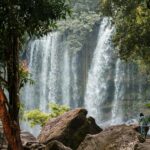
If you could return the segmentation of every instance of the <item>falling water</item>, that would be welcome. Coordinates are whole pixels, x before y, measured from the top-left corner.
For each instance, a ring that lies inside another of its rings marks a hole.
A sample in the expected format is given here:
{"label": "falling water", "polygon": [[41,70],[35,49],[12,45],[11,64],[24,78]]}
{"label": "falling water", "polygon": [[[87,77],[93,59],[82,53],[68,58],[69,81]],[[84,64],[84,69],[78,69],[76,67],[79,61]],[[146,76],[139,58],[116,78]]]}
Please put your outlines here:
{"label": "falling water", "polygon": [[[28,63],[29,61],[28,67],[29,71],[32,75],[31,77],[35,82],[35,84],[31,86],[31,85],[27,84],[25,88],[22,96],[25,101],[26,107],[30,109],[32,108],[39,107],[42,111],[46,111],[46,109],[48,101],[48,92],[49,86],[50,84],[55,86],[55,78],[54,78],[56,71],[55,71],[57,67],[55,66],[57,59],[54,58],[55,52],[57,49],[57,41],[58,37],[57,33],[53,33],[52,35],[51,33],[46,36],[40,39],[36,39],[30,42],[29,47],[28,45],[29,59]],[[53,71],[49,73],[49,69],[53,69]],[[52,89],[51,87],[51,91],[54,92],[55,89]],[[52,56],[51,55],[50,51],[53,51]]]}
{"label": "falling water", "polygon": [[[119,58],[116,63],[116,68],[114,82],[115,82],[115,86],[114,99],[112,106],[112,113],[111,124],[117,124],[122,122],[123,115],[122,112],[122,107],[120,103],[124,98],[125,92],[125,84],[122,83],[125,78],[125,66],[122,62],[121,64],[121,60]],[[128,73],[127,75],[129,75]]]}
{"label": "falling water", "polygon": [[62,93],[63,96],[62,97],[63,103],[69,105],[70,103],[70,85],[71,87],[70,82],[71,78],[70,80],[71,75],[70,68],[71,70],[70,65],[70,61],[69,52],[66,50],[64,53],[64,65],[63,63],[64,68],[62,69],[64,69],[63,74],[63,79],[65,79],[61,82],[63,82],[62,85],[62,89],[63,95]]}
{"label": "falling water", "polygon": [[27,52],[28,60],[29,64],[28,65],[29,72],[32,74],[31,78],[35,81],[35,85],[31,85],[27,84],[24,89],[22,93],[22,97],[24,101],[27,108],[28,109],[38,108],[43,111],[47,112],[47,106],[49,102],[54,102],[62,104],[66,104],[72,107],[77,107],[77,103],[74,101],[79,99],[78,92],[79,91],[77,83],[78,79],[77,72],[77,65],[78,67],[77,59],[77,55],[70,52],[67,46],[63,44],[62,40],[62,36],[60,33],[54,32],[56,33],[51,33],[46,36],[42,38],[33,40],[29,43]]}
{"label": "falling water", "polygon": [[111,77],[111,70],[112,56],[110,41],[111,36],[113,32],[113,28],[109,22],[110,21],[106,18],[104,18],[101,23],[99,32],[97,45],[95,50],[94,52],[94,56],[93,56],[91,68],[90,68],[88,76],[86,92],[85,97],[85,106],[88,110],[90,115],[91,115],[99,121],[99,122],[102,121],[102,111],[101,106],[107,99],[107,92],[108,82],[107,82]]}

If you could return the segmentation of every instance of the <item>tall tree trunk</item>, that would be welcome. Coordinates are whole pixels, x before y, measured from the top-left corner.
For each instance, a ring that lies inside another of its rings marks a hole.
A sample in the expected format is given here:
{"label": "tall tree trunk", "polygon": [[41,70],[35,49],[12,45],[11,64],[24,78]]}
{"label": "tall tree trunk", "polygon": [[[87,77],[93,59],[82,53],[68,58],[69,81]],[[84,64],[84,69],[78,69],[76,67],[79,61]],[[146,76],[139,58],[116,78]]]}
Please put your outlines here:
{"label": "tall tree trunk", "polygon": [[5,135],[8,142],[11,147],[12,150],[22,150],[22,146],[21,148],[18,144],[18,139],[16,138],[16,134],[15,132],[19,133],[20,132],[18,127],[17,124],[16,125],[14,121],[13,123],[10,117],[10,115],[8,111],[6,96],[5,96],[3,91],[0,86],[0,118],[2,122]]}
{"label": "tall tree trunk", "polygon": [[20,137],[20,133],[19,116],[19,110],[20,106],[19,93],[19,40],[17,36],[14,35],[16,34],[10,34],[9,37],[9,44],[10,42],[9,49],[7,51],[7,59],[8,57],[7,64],[7,76],[8,84],[9,102],[9,113],[11,121],[16,124],[18,129],[14,129],[14,135],[18,144],[18,146],[19,150],[22,150],[22,146]]}

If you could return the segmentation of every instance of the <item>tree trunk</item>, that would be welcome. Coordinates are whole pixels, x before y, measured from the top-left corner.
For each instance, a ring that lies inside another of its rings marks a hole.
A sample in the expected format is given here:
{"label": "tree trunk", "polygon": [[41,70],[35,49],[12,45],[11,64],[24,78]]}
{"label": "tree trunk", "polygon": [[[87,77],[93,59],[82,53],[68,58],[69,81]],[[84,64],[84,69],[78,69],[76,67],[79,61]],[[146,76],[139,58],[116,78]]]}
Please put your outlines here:
{"label": "tree trunk", "polygon": [[0,118],[2,122],[5,135],[8,142],[11,147],[12,150],[20,150],[23,148],[18,145],[18,141],[16,137],[16,133],[20,133],[19,129],[16,123],[15,125],[15,122],[12,122],[8,111],[7,108],[6,96],[5,96],[3,91],[0,87]]}
{"label": "tree trunk", "polygon": [[[9,38],[9,49],[7,51],[7,76],[8,84],[9,102],[9,113],[11,121],[15,124],[16,124],[18,129],[17,130],[13,128],[12,129],[17,142],[18,148],[20,150],[22,150],[22,145],[20,137],[20,133],[19,116],[19,110],[20,106],[19,93],[19,40],[17,36],[16,37],[14,33],[10,33]],[[14,148],[13,150],[15,150]]]}

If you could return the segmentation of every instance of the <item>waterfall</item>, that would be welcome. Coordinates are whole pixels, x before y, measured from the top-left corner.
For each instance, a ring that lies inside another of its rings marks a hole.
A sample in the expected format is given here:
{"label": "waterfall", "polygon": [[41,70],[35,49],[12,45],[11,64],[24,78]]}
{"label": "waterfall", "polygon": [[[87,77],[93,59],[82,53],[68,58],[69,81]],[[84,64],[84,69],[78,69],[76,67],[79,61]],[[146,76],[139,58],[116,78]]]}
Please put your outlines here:
{"label": "waterfall", "polygon": [[[141,97],[144,97],[144,94],[142,93],[143,85],[141,87],[141,77],[139,73],[135,64],[131,63],[127,63],[119,59],[114,52],[115,51],[111,43],[111,38],[114,31],[114,27],[109,22],[108,18],[104,18],[101,23],[99,29],[99,33],[97,41],[97,45],[94,51],[91,66],[88,72],[88,76],[86,86],[85,97],[85,101],[84,103],[90,115],[96,119],[99,124],[103,125],[112,124],[110,125],[118,124],[122,123],[128,119],[134,117],[136,117],[136,113],[138,113],[140,106],[137,101],[141,101]],[[140,91],[140,99],[138,94]]]}
{"label": "waterfall", "polygon": [[91,115],[95,118],[100,122],[101,122],[103,118],[102,117],[102,106],[104,102],[106,102],[107,99],[108,83],[109,80],[112,76],[111,72],[112,54],[111,50],[112,51],[110,43],[110,39],[113,32],[113,28],[107,18],[104,18],[101,23],[99,31],[98,40],[97,44],[92,61],[91,67],[89,71],[87,83],[85,98],[85,106],[88,110],[89,111],[89,115]]}
{"label": "waterfall", "polygon": [[[123,62],[116,56],[115,51],[112,45],[111,38],[114,32],[114,28],[111,24],[108,18],[101,18],[97,40],[97,42],[91,40],[93,39],[88,39],[88,44],[83,46],[80,51],[76,52],[72,51],[73,48],[65,44],[67,39],[66,34],[55,32],[43,37],[39,39],[32,39],[27,46],[27,59],[29,72],[32,74],[32,78],[35,82],[34,86],[27,84],[23,90],[21,98],[22,98],[27,109],[39,108],[43,111],[47,112],[47,104],[50,102],[55,102],[61,104],[68,104],[71,108],[80,107],[84,107],[88,110],[89,114],[94,117],[99,124],[107,123],[110,124],[122,123],[124,120],[136,115],[139,107],[138,103],[144,96],[144,87],[147,83],[143,81],[138,72],[136,65]],[[89,50],[86,49],[91,42],[96,44],[91,46],[94,48]],[[95,31],[94,34],[89,37],[95,36]]]}
{"label": "waterfall", "polygon": [[[119,103],[124,99],[125,91],[125,85],[121,82],[123,82],[123,79],[125,79],[125,65],[121,63],[121,61],[119,58],[116,62],[116,68],[114,81],[115,83],[115,87],[114,98],[112,106],[112,111],[111,124],[115,124],[123,122],[122,121],[123,116],[122,111],[122,105]],[[129,74],[130,73],[126,74],[129,75]]]}
{"label": "waterfall", "polygon": [[60,33],[54,32],[56,33],[50,33],[46,36],[43,37],[39,39],[31,40],[29,44],[28,45],[27,53],[28,65],[29,72],[31,73],[31,77],[34,81],[36,83],[32,85],[28,84],[25,87],[22,92],[22,96],[21,96],[24,102],[27,109],[39,108],[41,110],[45,112],[47,111],[47,107],[48,103],[52,102],[69,105],[69,106],[73,107],[77,107],[78,106],[76,102],[74,101],[79,99],[78,92],[79,91],[77,83],[78,82],[77,69],[78,64],[77,61],[77,55],[71,53],[66,45],[63,44],[62,40],[62,36]]}
{"label": "waterfall", "polygon": [[[40,39],[36,39],[31,41],[29,44],[28,49],[29,54],[28,63],[29,61],[28,67],[29,71],[32,75],[31,78],[36,82],[34,83],[36,84],[32,85],[27,84],[24,89],[22,97],[23,98],[26,105],[27,109],[31,109],[39,107],[42,111],[46,111],[47,106],[49,98],[48,95],[49,88],[51,88],[51,93],[56,93],[55,90],[56,81],[55,77],[57,72],[57,64],[58,59],[54,59],[56,58],[55,55],[57,55],[57,46],[58,34],[56,33],[51,34],[51,33],[46,36]],[[51,98],[55,100],[55,95],[51,95]],[[51,56],[51,51],[53,51],[52,55]],[[52,72],[48,71],[52,69]],[[53,85],[53,87],[51,86],[48,85]]]}

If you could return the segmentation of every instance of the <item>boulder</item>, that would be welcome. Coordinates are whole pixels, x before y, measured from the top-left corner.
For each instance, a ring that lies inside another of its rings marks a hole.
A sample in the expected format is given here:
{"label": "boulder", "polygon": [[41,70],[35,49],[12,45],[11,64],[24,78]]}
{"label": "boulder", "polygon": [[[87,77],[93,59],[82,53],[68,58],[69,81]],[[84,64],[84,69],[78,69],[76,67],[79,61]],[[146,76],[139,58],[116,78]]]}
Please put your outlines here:
{"label": "boulder", "polygon": [[45,150],[45,145],[39,143],[37,140],[31,133],[27,132],[21,132],[20,137],[21,135],[21,139],[24,149],[25,150]]}
{"label": "boulder", "polygon": [[46,144],[54,140],[56,140],[62,143],[66,146],[70,147],[75,150],[84,139],[87,134],[96,134],[102,131],[102,129],[96,125],[95,121],[92,117],[88,118],[86,118],[87,112],[87,110],[80,108],[76,108],[78,109],[75,109],[65,113],[62,115],[56,118],[52,119],[50,119],[42,129],[38,138],[38,140],[42,143]]}
{"label": "boulder", "polygon": [[22,144],[25,145],[29,142],[31,143],[35,143],[38,142],[36,138],[30,133],[25,131],[22,131],[20,135],[21,137]]}
{"label": "boulder", "polygon": [[73,150],[70,148],[65,146],[60,142],[55,140],[51,142],[46,145],[46,149],[44,150]]}
{"label": "boulder", "polygon": [[140,134],[136,131],[135,130],[133,126],[121,125],[117,125],[119,126],[113,126],[106,129],[100,133],[95,135],[87,135],[85,139],[80,145],[77,150],[134,150],[134,149],[139,142],[139,138]]}
{"label": "boulder", "polygon": [[23,146],[24,150],[45,150],[45,148],[46,146],[37,142],[32,143],[34,142],[27,142],[29,143],[25,143],[27,144]]}

